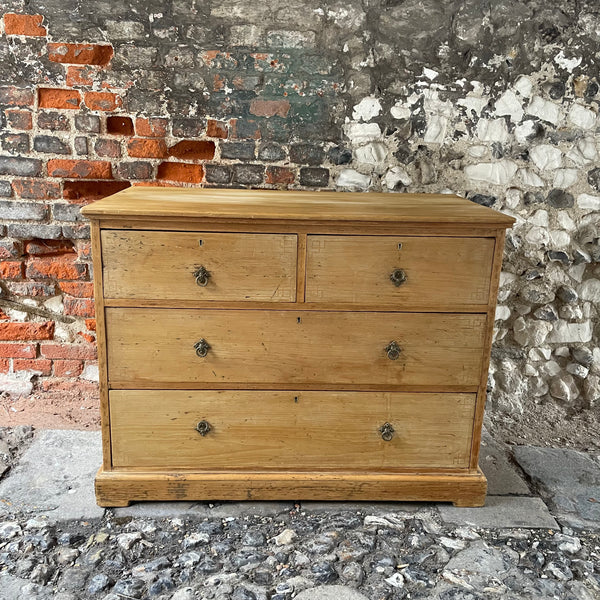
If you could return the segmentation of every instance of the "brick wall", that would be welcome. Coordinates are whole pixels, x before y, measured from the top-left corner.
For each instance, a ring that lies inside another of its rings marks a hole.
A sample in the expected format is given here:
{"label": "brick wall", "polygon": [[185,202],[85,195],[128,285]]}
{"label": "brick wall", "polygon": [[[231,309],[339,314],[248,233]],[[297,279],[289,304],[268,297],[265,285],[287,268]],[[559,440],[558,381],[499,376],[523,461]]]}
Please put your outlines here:
{"label": "brick wall", "polygon": [[437,1],[433,0],[320,2],[271,0],[250,5],[237,1],[161,0],[81,3],[75,0],[5,0],[0,11],[0,362],[0,389],[29,394],[32,389],[93,389],[97,377],[88,228],[79,215],[79,206],[132,185],[215,186],[433,192],[451,191],[516,216],[517,224],[508,237],[490,381],[493,409],[519,412],[531,398],[561,403],[577,410],[597,406],[600,399],[600,351],[598,342],[600,169],[598,165],[598,71],[600,11],[593,2]]}

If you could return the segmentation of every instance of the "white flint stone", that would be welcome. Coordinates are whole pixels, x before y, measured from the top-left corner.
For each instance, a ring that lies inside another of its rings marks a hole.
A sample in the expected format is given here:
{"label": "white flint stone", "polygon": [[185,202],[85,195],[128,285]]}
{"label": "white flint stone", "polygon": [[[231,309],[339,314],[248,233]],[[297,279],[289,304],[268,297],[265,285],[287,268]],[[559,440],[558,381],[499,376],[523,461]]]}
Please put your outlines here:
{"label": "white flint stone", "polygon": [[10,397],[27,396],[31,394],[33,388],[33,384],[31,380],[35,374],[28,371],[21,371],[14,373],[0,374],[0,391],[7,393]]}
{"label": "white flint stone", "polygon": [[578,363],[571,363],[567,365],[566,370],[570,373],[582,379],[586,378],[589,373],[589,369],[582,365]]}
{"label": "white flint stone", "polygon": [[425,67],[423,69],[423,76],[427,77],[428,79],[432,81],[436,78],[438,77],[439,73],[436,71],[432,69]]}
{"label": "white flint stone", "polygon": [[557,169],[555,172],[553,187],[563,189],[569,188],[577,182],[578,175],[579,173],[577,169],[562,168],[564,169]]}
{"label": "white flint stone", "polygon": [[528,119],[516,127],[515,128],[514,133],[515,137],[519,143],[526,143],[529,137],[535,134],[536,128],[535,121]]}
{"label": "white flint stone", "polygon": [[529,216],[528,222],[534,225],[545,227],[549,226],[549,218],[548,211],[544,209],[538,209],[530,218]]}
{"label": "white flint stone", "polygon": [[375,141],[381,138],[381,131],[379,125],[376,123],[363,123],[351,122],[344,125],[345,135],[349,138],[353,145],[360,145]]}
{"label": "white flint stone", "polygon": [[539,375],[539,371],[532,365],[528,364],[526,364],[524,370],[524,374],[530,377]]}
{"label": "white flint stone", "polygon": [[534,226],[529,230],[525,236],[526,241],[531,244],[535,246],[540,246],[547,245],[549,241],[549,235],[546,229],[538,226]]}
{"label": "white flint stone", "polygon": [[523,75],[517,80],[513,87],[518,93],[524,97],[530,98],[533,87],[533,84],[528,77]]}
{"label": "white flint stone", "polygon": [[467,149],[467,153],[474,158],[481,158],[485,156],[488,152],[488,147],[481,145],[474,145],[476,146],[471,146]]}
{"label": "white flint stone", "polygon": [[277,546],[286,545],[290,544],[296,539],[297,535],[295,531],[291,529],[287,528],[280,533],[274,537],[275,542]]}
{"label": "white flint stone", "polygon": [[409,119],[412,112],[410,108],[404,105],[402,101],[398,101],[390,110],[391,115],[396,119]]}
{"label": "white flint stone", "polygon": [[550,348],[532,348],[528,354],[530,360],[534,361],[549,360],[552,353]]}
{"label": "white flint stone", "polygon": [[544,187],[545,183],[536,173],[529,169],[523,168],[519,170],[519,175],[521,180],[524,185],[532,187]]}
{"label": "white flint stone", "polygon": [[546,376],[555,376],[561,372],[561,368],[557,361],[550,360],[540,366],[540,371]]}
{"label": "white flint stone", "polygon": [[509,136],[504,119],[495,119],[491,120],[487,119],[480,119],[477,124],[477,134],[480,140],[492,142],[503,142],[507,141]]}
{"label": "white flint stone", "polygon": [[540,346],[545,342],[546,338],[552,329],[552,325],[545,321],[540,321],[526,320],[522,317],[520,317],[513,323],[513,333],[516,342],[522,346]]}
{"label": "white flint stone", "polygon": [[495,320],[501,320],[503,321],[509,319],[511,314],[511,311],[509,307],[504,305],[497,305],[495,313]]}
{"label": "white flint stone", "polygon": [[510,116],[511,120],[516,123],[522,119],[524,113],[521,102],[513,90],[508,89],[502,95],[495,104],[495,111],[497,116]]}
{"label": "white flint stone", "polygon": [[566,156],[578,166],[584,166],[589,164],[595,160],[597,155],[597,150],[595,142],[593,138],[588,137],[580,139],[567,153]]}
{"label": "white flint stone", "polygon": [[555,125],[558,125],[560,118],[560,107],[556,104],[539,96],[534,96],[531,101],[527,109],[527,113],[533,116],[536,116],[542,120],[549,122]]}
{"label": "white flint stone", "polygon": [[577,320],[581,320],[583,317],[583,312],[580,306],[573,305],[564,305],[559,308],[559,317],[568,321]]}
{"label": "white flint stone", "polygon": [[567,232],[560,230],[551,230],[549,236],[550,234],[550,243],[554,249],[561,249],[565,248],[569,246],[571,240],[570,236]]}
{"label": "white flint stone", "polygon": [[577,127],[588,130],[593,128],[596,123],[596,114],[592,111],[578,104],[573,104],[568,115],[568,120]]}
{"label": "white flint stone", "polygon": [[380,101],[376,98],[372,96],[363,98],[358,104],[356,104],[353,108],[352,118],[356,121],[369,121],[378,116],[382,109]]}
{"label": "white flint stone", "polygon": [[435,114],[430,116],[424,137],[424,141],[428,143],[442,144],[445,138],[448,120],[445,116]]}
{"label": "white flint stone", "polygon": [[557,347],[554,351],[555,356],[563,357],[567,357],[570,356],[570,352],[569,347],[566,346]]}
{"label": "white flint stone", "polygon": [[499,284],[500,288],[502,288],[510,285],[516,281],[517,280],[517,276],[513,273],[511,273],[506,271],[502,271],[500,275],[500,280]]}
{"label": "white flint stone", "polygon": [[99,380],[99,372],[98,365],[91,365],[86,365],[86,366],[80,376],[81,378],[89,381],[98,382]]}
{"label": "white flint stone", "polygon": [[547,339],[548,343],[586,343],[592,340],[593,327],[589,320],[582,323],[570,323],[564,320],[555,321],[553,330],[549,335]]}
{"label": "white flint stone", "polygon": [[530,379],[531,384],[530,393],[535,397],[540,397],[544,396],[548,393],[549,387],[546,381],[545,377],[536,376]]}
{"label": "white flint stone", "polygon": [[565,55],[563,50],[560,50],[554,58],[554,60],[558,65],[566,70],[570,73],[578,66],[582,63],[582,57],[577,57],[567,58]]}
{"label": "white flint stone", "polygon": [[579,394],[577,387],[571,375],[564,375],[561,377],[556,377],[551,380],[550,385],[550,393],[554,398],[568,402],[569,402],[577,398]]}
{"label": "white flint stone", "polygon": [[383,163],[387,154],[387,147],[381,142],[372,142],[355,148],[354,152],[357,162],[370,165],[378,165]]}
{"label": "white flint stone", "polygon": [[589,195],[584,193],[577,196],[577,206],[582,209],[586,210],[595,211],[600,211],[600,196]]}
{"label": "white flint stone", "polygon": [[517,171],[517,165],[512,160],[504,159],[493,163],[481,163],[465,167],[465,173],[469,179],[485,182],[496,185],[504,185],[509,183],[512,179]]}
{"label": "white flint stone", "polygon": [[352,169],[344,169],[339,175],[335,184],[339,187],[355,189],[361,189],[365,190],[369,187],[371,180],[369,176],[360,173]]}
{"label": "white flint stone", "polygon": [[412,180],[406,170],[399,166],[395,166],[388,170],[384,178],[385,183],[387,188],[391,190],[395,189],[400,182],[404,186],[408,186],[412,184]]}
{"label": "white flint stone", "polygon": [[529,154],[534,164],[541,170],[549,170],[556,169],[562,166],[562,152],[557,148],[548,144],[541,144],[534,146],[530,149]]}
{"label": "white flint stone", "polygon": [[583,263],[578,265],[574,265],[568,269],[568,273],[570,277],[579,282],[581,282],[583,278],[584,273],[586,269],[586,265],[587,264]]}
{"label": "white flint stone", "polygon": [[505,204],[508,208],[515,209],[520,204],[521,198],[521,191],[517,188],[510,188],[506,191],[505,198]]}
{"label": "white flint stone", "polygon": [[469,96],[457,100],[457,105],[465,107],[468,111],[472,111],[479,116],[488,103],[488,99],[476,96]]}
{"label": "white flint stone", "polygon": [[588,279],[579,286],[577,290],[579,296],[582,300],[589,301],[595,303],[600,303],[600,280],[596,279]]}

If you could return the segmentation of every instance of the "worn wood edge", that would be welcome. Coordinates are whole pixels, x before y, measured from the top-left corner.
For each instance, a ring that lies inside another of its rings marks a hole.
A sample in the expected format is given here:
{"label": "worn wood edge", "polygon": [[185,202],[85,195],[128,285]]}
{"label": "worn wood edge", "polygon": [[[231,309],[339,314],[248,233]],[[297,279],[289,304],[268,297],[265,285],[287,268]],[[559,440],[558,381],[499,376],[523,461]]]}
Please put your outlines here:
{"label": "worn wood edge", "polygon": [[487,393],[487,383],[489,372],[495,315],[500,276],[503,260],[504,251],[505,231],[500,231],[497,236],[495,244],[492,271],[490,281],[489,304],[487,312],[487,319],[483,351],[483,356],[481,370],[481,376],[475,409],[471,450],[470,468],[478,467],[483,422]]}
{"label": "worn wood edge", "polygon": [[306,271],[307,259],[307,233],[300,233],[297,237],[297,257],[296,280],[296,305],[299,304],[304,307],[305,299]]}
{"label": "worn wood edge", "polygon": [[100,402],[100,408],[103,462],[104,468],[110,468],[112,464],[111,438],[108,389],[108,363],[106,350],[107,344],[105,318],[105,310],[103,290],[103,272],[100,228],[97,223],[92,223],[91,230],[92,261],[94,272],[93,278],[96,322],[96,338],[98,358]]}
{"label": "worn wood edge", "polygon": [[481,470],[452,474],[428,474],[416,473],[406,474],[324,473],[320,472],[300,473],[287,472],[199,473],[172,473],[107,471],[101,468],[94,481],[98,506],[109,507],[127,506],[131,501],[147,501],[256,500],[280,500],[405,501],[447,501],[459,506],[483,506],[487,487],[487,481]]}

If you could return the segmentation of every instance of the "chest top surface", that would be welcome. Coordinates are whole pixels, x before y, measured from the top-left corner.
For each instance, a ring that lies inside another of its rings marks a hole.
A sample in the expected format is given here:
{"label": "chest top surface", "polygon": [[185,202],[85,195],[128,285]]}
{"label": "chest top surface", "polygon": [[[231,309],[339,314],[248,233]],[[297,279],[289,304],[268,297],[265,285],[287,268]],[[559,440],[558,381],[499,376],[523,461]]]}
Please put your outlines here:
{"label": "chest top surface", "polygon": [[283,191],[271,190],[187,189],[132,187],[84,207],[81,212],[90,219],[126,218],[219,219],[272,221],[277,220],[363,222],[470,224],[499,228],[510,227],[515,219],[502,213],[477,204],[458,196],[447,194],[413,194]]}

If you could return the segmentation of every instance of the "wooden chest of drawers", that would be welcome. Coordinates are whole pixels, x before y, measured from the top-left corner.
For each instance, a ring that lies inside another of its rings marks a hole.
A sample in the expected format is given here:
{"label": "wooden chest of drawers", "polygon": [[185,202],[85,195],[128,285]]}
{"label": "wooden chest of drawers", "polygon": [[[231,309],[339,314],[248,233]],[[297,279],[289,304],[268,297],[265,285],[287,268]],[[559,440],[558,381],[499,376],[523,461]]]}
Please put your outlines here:
{"label": "wooden chest of drawers", "polygon": [[358,194],[227,190],[187,190],[132,188],[84,207],[83,213],[91,219],[100,369],[103,463],[96,479],[97,500],[101,506],[122,506],[136,500],[268,499],[435,500],[470,506],[484,504],[486,481],[477,465],[495,305],[505,232],[514,219],[451,195]]}

